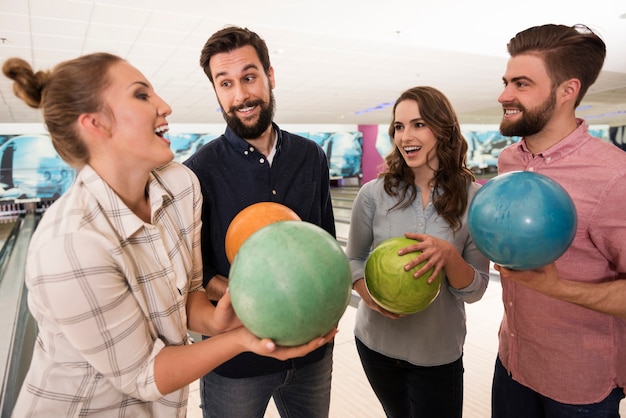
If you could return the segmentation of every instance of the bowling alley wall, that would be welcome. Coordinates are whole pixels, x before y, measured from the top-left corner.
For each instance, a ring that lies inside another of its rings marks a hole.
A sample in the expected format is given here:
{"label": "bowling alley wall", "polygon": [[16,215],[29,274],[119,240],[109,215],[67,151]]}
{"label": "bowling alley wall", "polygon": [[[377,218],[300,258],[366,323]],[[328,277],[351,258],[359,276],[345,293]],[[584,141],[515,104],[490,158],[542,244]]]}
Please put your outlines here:
{"label": "bowling alley wall", "polygon": [[[0,223],[5,217],[8,221],[34,207],[36,211],[42,211],[67,190],[75,179],[77,173],[61,159],[53,148],[48,134],[42,124],[0,124]],[[376,177],[384,163],[384,156],[392,149],[392,142],[388,134],[388,125],[360,125],[342,124],[320,125],[287,125],[280,125],[281,129],[309,138],[320,145],[328,157],[331,182],[335,186],[358,186]],[[498,125],[462,125],[462,131],[468,143],[468,165],[477,174],[497,173],[497,157],[503,148],[519,140],[517,137],[505,137],[499,134]],[[182,162],[203,145],[221,135],[226,127],[222,124],[171,124],[169,137],[176,161]],[[626,126],[612,127],[601,125],[590,125],[590,132],[595,136],[626,150]]]}

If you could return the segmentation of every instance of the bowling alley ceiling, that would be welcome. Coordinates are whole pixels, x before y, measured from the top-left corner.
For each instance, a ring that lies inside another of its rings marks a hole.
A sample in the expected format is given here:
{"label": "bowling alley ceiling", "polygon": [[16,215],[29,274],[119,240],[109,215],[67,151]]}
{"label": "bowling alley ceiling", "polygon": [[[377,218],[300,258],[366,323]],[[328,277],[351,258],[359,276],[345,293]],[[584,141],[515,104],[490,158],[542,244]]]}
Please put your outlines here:
{"label": "bowling alley ceiling", "polygon": [[[492,0],[264,0],[0,0],[0,61],[16,55],[32,63],[36,69],[48,69],[60,61],[95,51],[108,51],[122,56],[146,75],[157,91],[173,108],[170,123],[224,123],[210,83],[199,66],[200,49],[214,31],[231,24],[247,27],[259,33],[268,44],[276,81],[275,94],[277,102],[276,121],[281,124],[387,124],[391,116],[391,104],[404,89],[417,85],[431,85],[443,91],[450,99],[464,124],[498,124],[503,113],[497,101],[507,60],[506,42],[518,32],[530,26],[548,23],[567,24],[584,23],[596,30],[607,44],[608,54],[603,71],[579,108],[578,115],[593,124],[626,125],[626,3],[622,0],[530,0],[523,2],[504,2]],[[41,121],[40,113],[28,107],[13,95],[10,81],[0,75],[0,123],[29,123]]]}

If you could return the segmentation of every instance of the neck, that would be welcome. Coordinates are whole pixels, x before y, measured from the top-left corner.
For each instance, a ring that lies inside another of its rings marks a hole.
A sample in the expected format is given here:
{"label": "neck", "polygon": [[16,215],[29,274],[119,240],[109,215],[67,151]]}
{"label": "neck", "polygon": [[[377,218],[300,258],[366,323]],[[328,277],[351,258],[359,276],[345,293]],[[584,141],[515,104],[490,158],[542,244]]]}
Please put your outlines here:
{"label": "neck", "polygon": [[268,129],[259,137],[254,140],[254,142],[248,141],[250,143],[255,146],[256,149],[260,152],[266,157],[268,157],[274,145],[277,136],[271,124]]}
{"label": "neck", "polygon": [[533,135],[525,137],[526,142],[529,149],[533,154],[538,154],[545,151],[553,146],[572,133],[579,126],[575,118],[571,118],[564,121],[554,121],[545,126],[541,131]]}
{"label": "neck", "polygon": [[151,222],[151,209],[148,191],[148,186],[150,179],[149,175],[144,172],[139,172],[135,173],[131,170],[111,169],[115,164],[106,164],[106,161],[90,161],[90,165],[119,197],[129,209],[145,222]]}

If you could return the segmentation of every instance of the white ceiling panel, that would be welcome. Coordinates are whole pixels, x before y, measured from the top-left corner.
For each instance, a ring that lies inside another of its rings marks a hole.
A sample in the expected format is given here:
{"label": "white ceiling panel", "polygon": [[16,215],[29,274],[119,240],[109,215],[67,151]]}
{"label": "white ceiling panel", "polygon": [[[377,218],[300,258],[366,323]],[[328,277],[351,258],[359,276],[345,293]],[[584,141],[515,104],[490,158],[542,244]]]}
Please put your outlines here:
{"label": "white ceiling panel", "polygon": [[[532,25],[551,23],[567,24],[584,23],[597,30],[607,44],[607,60],[599,80],[590,90],[578,113],[594,124],[626,125],[626,3],[622,0],[595,0],[592,5],[586,0],[528,0],[522,4],[506,7],[494,0],[437,0],[387,0],[381,3],[358,0],[281,0],[222,2],[189,0],[0,0],[0,61],[17,55],[32,62],[36,69],[46,69],[64,60],[95,51],[113,52],[127,59],[147,76],[158,92],[174,108],[169,123],[223,123],[211,85],[199,65],[200,51],[207,38],[215,31],[229,24],[246,26],[257,32],[267,41],[276,76],[277,122],[281,124],[388,124],[391,115],[389,106],[402,91],[415,85],[432,85],[445,93],[456,108],[462,123],[499,123],[502,111],[496,100],[502,89],[501,78],[506,66],[506,43],[515,33]],[[41,122],[40,112],[29,108],[13,95],[10,80],[0,76],[0,123]]]}

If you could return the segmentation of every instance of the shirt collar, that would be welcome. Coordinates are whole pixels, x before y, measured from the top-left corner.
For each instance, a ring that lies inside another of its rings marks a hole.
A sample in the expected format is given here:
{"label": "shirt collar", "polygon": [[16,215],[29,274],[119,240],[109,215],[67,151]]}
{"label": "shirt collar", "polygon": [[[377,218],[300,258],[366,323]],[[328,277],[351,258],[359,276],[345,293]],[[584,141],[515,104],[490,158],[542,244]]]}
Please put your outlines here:
{"label": "shirt collar", "polygon": [[[545,159],[547,163],[556,161],[573,152],[586,143],[590,138],[588,131],[588,125],[584,119],[577,118],[578,127],[568,135],[546,150],[536,155]],[[521,139],[519,147],[520,151],[525,153],[532,154],[528,147],[525,138]]]}
{"label": "shirt collar", "polygon": [[[81,185],[91,193],[93,199],[95,199],[103,212],[109,219],[112,226],[123,240],[127,239],[140,229],[146,225],[138,216],[134,214],[106,182],[100,176],[91,166],[85,165],[80,171],[77,176],[77,183]],[[158,174],[159,168],[150,174],[148,190],[150,198],[152,215],[168,201],[171,200],[171,193],[165,189],[159,179]]]}
{"label": "shirt collar", "polygon": [[[224,135],[227,141],[234,150],[242,154],[248,155],[252,153],[258,152],[256,148],[232,131],[230,127],[227,127]],[[276,149],[276,153],[279,153],[283,142],[282,133],[278,126],[273,121],[272,123],[273,130],[276,134],[276,140],[274,146]]]}

